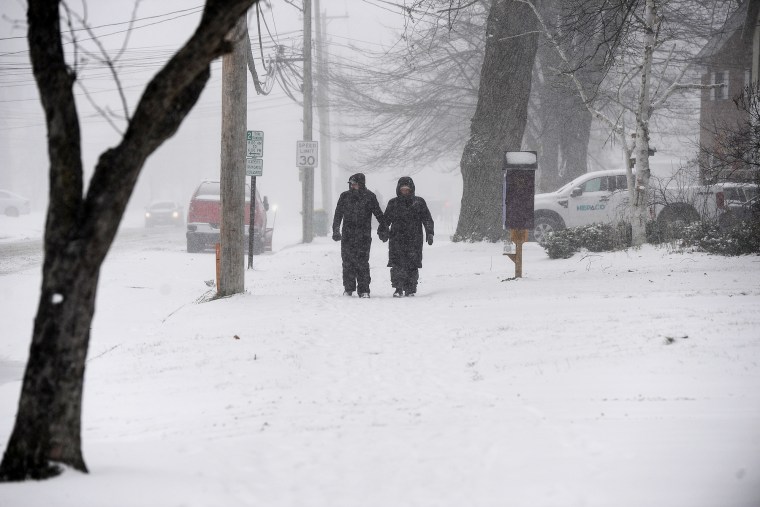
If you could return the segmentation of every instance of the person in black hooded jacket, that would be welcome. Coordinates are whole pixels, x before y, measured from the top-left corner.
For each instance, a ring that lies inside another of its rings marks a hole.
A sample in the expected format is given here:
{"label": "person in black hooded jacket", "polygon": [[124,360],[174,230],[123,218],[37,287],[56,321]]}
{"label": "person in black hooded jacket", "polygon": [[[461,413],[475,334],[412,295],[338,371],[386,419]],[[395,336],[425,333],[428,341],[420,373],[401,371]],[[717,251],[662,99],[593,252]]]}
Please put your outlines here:
{"label": "person in black hooded jacket", "polygon": [[[350,296],[358,289],[359,297],[370,298],[370,276],[369,259],[371,242],[372,214],[376,217],[379,223],[378,235],[383,241],[387,241],[387,229],[382,211],[375,194],[367,189],[365,183],[365,175],[360,172],[351,176],[349,180],[349,190],[341,193],[336,206],[332,228],[333,232],[332,240],[341,241],[341,249],[344,295]],[[342,234],[340,229],[342,221]]]}
{"label": "person in black hooded jacket", "polygon": [[397,196],[389,201],[385,213],[385,221],[389,229],[389,258],[388,267],[390,267],[391,283],[395,290],[393,297],[412,296],[416,293],[419,274],[419,270],[422,266],[423,228],[425,233],[425,239],[429,245],[433,245],[434,229],[434,223],[430,212],[424,199],[415,195],[415,186],[411,177],[403,177],[398,180],[396,191]]}

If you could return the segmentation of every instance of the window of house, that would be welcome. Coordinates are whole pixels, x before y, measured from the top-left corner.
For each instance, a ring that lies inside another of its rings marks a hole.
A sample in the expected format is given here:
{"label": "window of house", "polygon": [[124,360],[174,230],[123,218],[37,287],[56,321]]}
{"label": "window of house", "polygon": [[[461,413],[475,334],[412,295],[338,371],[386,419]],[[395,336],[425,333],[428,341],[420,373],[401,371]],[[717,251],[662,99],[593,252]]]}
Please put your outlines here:
{"label": "window of house", "polygon": [[715,85],[718,84],[722,84],[725,86],[711,88],[710,93],[710,100],[724,100],[728,99],[729,74],[728,71],[719,71],[711,73],[711,84]]}

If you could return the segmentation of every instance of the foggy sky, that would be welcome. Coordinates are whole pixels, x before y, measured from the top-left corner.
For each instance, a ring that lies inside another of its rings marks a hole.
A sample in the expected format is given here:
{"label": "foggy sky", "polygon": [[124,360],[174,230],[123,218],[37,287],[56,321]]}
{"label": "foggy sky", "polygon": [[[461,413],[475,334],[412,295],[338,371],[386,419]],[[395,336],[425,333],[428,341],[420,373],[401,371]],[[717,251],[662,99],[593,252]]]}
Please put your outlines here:
{"label": "foggy sky", "polygon": [[[0,170],[0,186],[29,197],[34,211],[43,211],[47,203],[47,177],[48,166],[44,120],[26,48],[25,6],[20,2],[4,2],[4,18],[0,22],[0,150],[3,154]],[[212,65],[212,76],[198,103],[175,135],[156,151],[146,162],[126,213],[139,213],[151,200],[170,199],[186,206],[199,180],[219,178],[221,110],[221,59]],[[264,175],[256,181],[260,192],[278,206],[277,224],[300,226],[301,190],[295,159],[296,142],[302,138],[302,109],[288,98],[276,84],[270,96],[257,96],[248,76],[248,129],[265,131],[264,154]],[[143,0],[138,8],[136,27],[130,35],[119,75],[132,113],[144,86],[170,56],[189,38],[200,17],[200,3],[191,5],[178,0]],[[329,14],[328,34],[330,58],[340,57],[361,58],[361,53],[349,52],[348,45],[376,49],[397,44],[403,25],[403,16],[365,3],[342,0],[321,0],[321,9]],[[353,167],[346,173],[333,167],[333,201],[345,189],[348,173],[365,171],[369,188],[378,191],[386,201],[394,196],[396,178],[413,172],[419,194],[428,200],[448,201],[458,206],[461,195],[461,178],[457,172],[445,173],[426,168],[400,167],[376,173],[377,168]],[[121,138],[88,101],[79,88],[75,88],[82,133],[83,160],[87,182],[100,154]],[[125,42],[126,30],[133,8],[132,2],[88,2],[88,22],[110,54],[115,55]],[[300,47],[301,16],[299,11],[286,3],[277,3],[272,10],[264,9],[269,29],[280,44],[292,49]],[[121,113],[122,109],[114,81],[100,66],[86,65],[77,72],[93,100],[101,107]],[[333,140],[332,159],[350,161],[351,153]],[[318,168],[315,177],[315,209],[322,206]],[[76,32],[82,45],[92,51],[96,49],[85,32]],[[256,16],[249,18],[250,36],[256,38]],[[333,114],[331,121],[333,137],[337,134],[339,119]],[[258,72],[263,74],[257,43],[254,50]],[[317,140],[319,123],[315,111],[313,139]],[[264,45],[271,44],[266,28],[262,26]],[[117,125],[124,130],[124,121]]]}

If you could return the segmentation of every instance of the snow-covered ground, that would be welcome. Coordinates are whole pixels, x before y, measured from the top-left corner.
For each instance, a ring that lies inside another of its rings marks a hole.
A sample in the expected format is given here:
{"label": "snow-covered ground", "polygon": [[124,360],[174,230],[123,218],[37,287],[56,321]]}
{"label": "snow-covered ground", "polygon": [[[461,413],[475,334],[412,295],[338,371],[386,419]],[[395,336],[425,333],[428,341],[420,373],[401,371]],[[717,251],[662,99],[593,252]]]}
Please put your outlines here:
{"label": "snow-covered ground", "polygon": [[0,244],[6,244],[12,242],[39,240],[43,235],[44,231],[45,219],[44,212],[40,211],[36,211],[29,214],[21,215],[17,217],[9,217],[4,215],[0,215]]}
{"label": "snow-covered ground", "polygon": [[[525,245],[524,279],[508,280],[515,271],[498,244],[453,244],[440,235],[425,251],[418,298],[392,299],[386,260],[387,244],[373,240],[371,300],[342,297],[339,245],[324,237],[308,245],[297,244],[297,231],[284,229],[275,238],[275,253],[255,257],[254,270],[246,270],[246,294],[202,303],[214,274],[214,253],[186,254],[181,230],[138,231],[119,239],[103,267],[87,367],[83,419],[84,454],[91,474],[69,471],[55,480],[0,485],[0,506],[170,506],[365,507],[440,506],[757,507],[760,499],[760,256],[729,258],[652,248],[550,260],[536,244]],[[2,334],[0,354],[0,446],[4,447],[12,427],[40,284],[39,260],[7,255],[0,278]]]}

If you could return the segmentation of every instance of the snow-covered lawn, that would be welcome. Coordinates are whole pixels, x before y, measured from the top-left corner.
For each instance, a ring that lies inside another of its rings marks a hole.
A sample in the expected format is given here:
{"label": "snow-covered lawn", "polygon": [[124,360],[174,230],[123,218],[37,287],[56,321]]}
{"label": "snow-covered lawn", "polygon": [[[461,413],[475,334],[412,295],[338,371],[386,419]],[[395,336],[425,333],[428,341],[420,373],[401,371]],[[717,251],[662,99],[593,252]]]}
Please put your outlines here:
{"label": "snow-covered lawn", "polygon": [[[760,495],[760,256],[725,258],[701,254],[680,254],[650,247],[618,253],[579,254],[568,260],[550,260],[537,244],[526,244],[523,279],[511,280],[515,269],[497,244],[454,244],[439,236],[425,251],[418,298],[393,299],[386,266],[387,244],[373,240],[371,300],[341,297],[339,245],[323,237],[308,245],[281,246],[274,253],[256,257],[254,270],[246,270],[246,294],[201,303],[214,276],[214,253],[186,254],[181,231],[167,231],[167,240],[115,246],[103,269],[87,367],[82,440],[90,475],[69,471],[55,480],[0,485],[0,506],[168,506],[365,507],[440,506],[757,507]],[[40,281],[39,265],[0,275],[2,332],[0,347],[0,443],[3,449],[12,428]]]}

